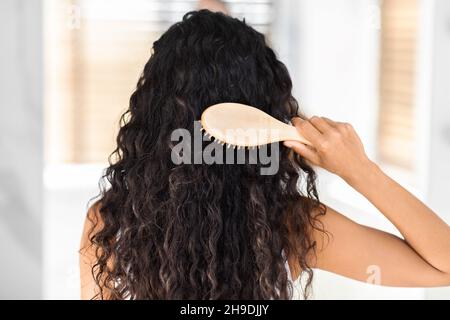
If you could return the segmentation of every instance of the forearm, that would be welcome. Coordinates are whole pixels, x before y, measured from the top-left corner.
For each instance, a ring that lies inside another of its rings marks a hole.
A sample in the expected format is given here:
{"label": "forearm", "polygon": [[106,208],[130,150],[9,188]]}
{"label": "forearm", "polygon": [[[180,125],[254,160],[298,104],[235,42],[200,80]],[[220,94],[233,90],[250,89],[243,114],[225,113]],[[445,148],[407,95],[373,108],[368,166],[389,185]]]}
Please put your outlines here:
{"label": "forearm", "polygon": [[365,165],[365,169],[356,175],[345,179],[352,187],[363,195],[383,214],[395,225],[410,246],[430,264],[437,269],[443,272],[450,273],[450,227],[430,209],[414,196],[384,173],[378,166],[371,162]]}

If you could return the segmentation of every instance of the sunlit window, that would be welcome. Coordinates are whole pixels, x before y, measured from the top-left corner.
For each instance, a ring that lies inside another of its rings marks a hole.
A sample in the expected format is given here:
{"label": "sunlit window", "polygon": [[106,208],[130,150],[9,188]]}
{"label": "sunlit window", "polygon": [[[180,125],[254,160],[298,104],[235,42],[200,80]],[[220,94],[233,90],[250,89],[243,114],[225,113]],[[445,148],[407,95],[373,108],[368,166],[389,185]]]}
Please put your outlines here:
{"label": "sunlit window", "polygon": [[[170,25],[181,19],[184,13],[198,8],[199,1],[187,0],[160,0],[47,0],[46,5],[46,101],[46,163],[96,163],[105,161],[114,148],[120,114],[128,107],[128,100],[131,94],[145,63],[150,55],[152,44]],[[241,18],[245,17],[247,22],[263,33],[269,34],[272,14],[272,5],[270,0],[246,1],[223,1],[231,15]]]}
{"label": "sunlit window", "polygon": [[382,161],[409,169],[413,169],[414,159],[414,134],[415,110],[414,106],[416,51],[418,16],[418,5],[417,0],[389,0],[382,2],[381,62],[379,129],[379,153]]}

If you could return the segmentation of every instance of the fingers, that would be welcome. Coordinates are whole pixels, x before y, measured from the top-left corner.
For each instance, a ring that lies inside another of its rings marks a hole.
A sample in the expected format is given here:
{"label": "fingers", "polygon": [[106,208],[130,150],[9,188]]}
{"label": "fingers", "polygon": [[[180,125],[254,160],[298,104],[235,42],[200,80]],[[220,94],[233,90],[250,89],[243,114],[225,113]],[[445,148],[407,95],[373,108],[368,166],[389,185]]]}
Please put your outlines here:
{"label": "fingers", "polygon": [[310,122],[323,134],[327,133],[328,131],[332,129],[332,125],[327,120],[326,122],[325,118],[314,116],[310,118],[309,121]]}
{"label": "fingers", "polygon": [[338,128],[349,128],[352,126],[349,123],[343,122],[334,121],[328,118],[324,117],[321,118],[326,121],[331,127]]}
{"label": "fingers", "polygon": [[323,120],[328,123],[330,127],[334,127],[335,128],[337,124],[338,123],[326,117],[322,117]]}
{"label": "fingers", "polygon": [[325,151],[330,145],[335,143],[336,137],[348,137],[352,134],[353,130],[352,126],[348,123],[336,122],[328,118],[314,116],[308,120],[304,120],[298,117],[293,118],[292,122],[300,134],[308,140],[317,151]]}
{"label": "fingers", "polygon": [[331,126],[335,129],[342,133],[348,133],[349,131],[353,131],[353,128],[351,124],[343,122],[337,122],[329,119],[325,117],[322,118]]}
{"label": "fingers", "polygon": [[323,139],[321,133],[310,121],[306,120],[302,120],[301,118],[296,117],[292,119],[292,122],[299,132],[308,140],[315,146],[321,144]]}
{"label": "fingers", "polygon": [[318,155],[315,150],[311,147],[300,142],[296,141],[284,141],[284,143],[283,143],[286,147],[290,148],[303,157],[314,164],[318,165],[320,159]]}

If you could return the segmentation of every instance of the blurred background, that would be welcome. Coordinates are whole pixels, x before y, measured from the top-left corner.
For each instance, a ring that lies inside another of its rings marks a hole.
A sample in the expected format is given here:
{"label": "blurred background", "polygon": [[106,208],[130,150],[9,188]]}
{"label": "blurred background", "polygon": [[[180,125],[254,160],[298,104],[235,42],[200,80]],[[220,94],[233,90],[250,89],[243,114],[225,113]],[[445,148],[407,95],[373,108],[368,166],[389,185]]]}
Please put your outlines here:
{"label": "blurred background", "polygon": [[[449,223],[450,219],[449,189],[450,171],[450,1],[444,0],[202,0],[0,0],[0,109],[0,298],[75,299],[79,298],[78,261],[77,251],[88,200],[98,194],[97,183],[113,148],[120,114],[124,111],[144,64],[150,56],[152,43],[187,11],[202,8],[225,11],[246,21],[264,34],[289,69],[294,82],[295,94],[307,115],[320,115],[352,123],[360,135],[371,158],[377,161],[389,174],[424,201]],[[450,299],[450,288],[429,289],[382,288],[350,280],[324,272],[317,272],[314,281],[314,299]],[[319,172],[320,199],[359,222],[399,234],[366,200],[337,178],[325,172]]]}

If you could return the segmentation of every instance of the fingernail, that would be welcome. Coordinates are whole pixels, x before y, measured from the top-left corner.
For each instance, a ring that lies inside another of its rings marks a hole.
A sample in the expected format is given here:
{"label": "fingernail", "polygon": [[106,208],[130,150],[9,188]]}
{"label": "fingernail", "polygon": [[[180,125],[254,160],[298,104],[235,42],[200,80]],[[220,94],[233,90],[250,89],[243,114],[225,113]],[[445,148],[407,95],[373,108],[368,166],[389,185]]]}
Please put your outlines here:
{"label": "fingernail", "polygon": [[283,143],[286,147],[291,148],[293,147],[293,143],[289,141],[284,141]]}

